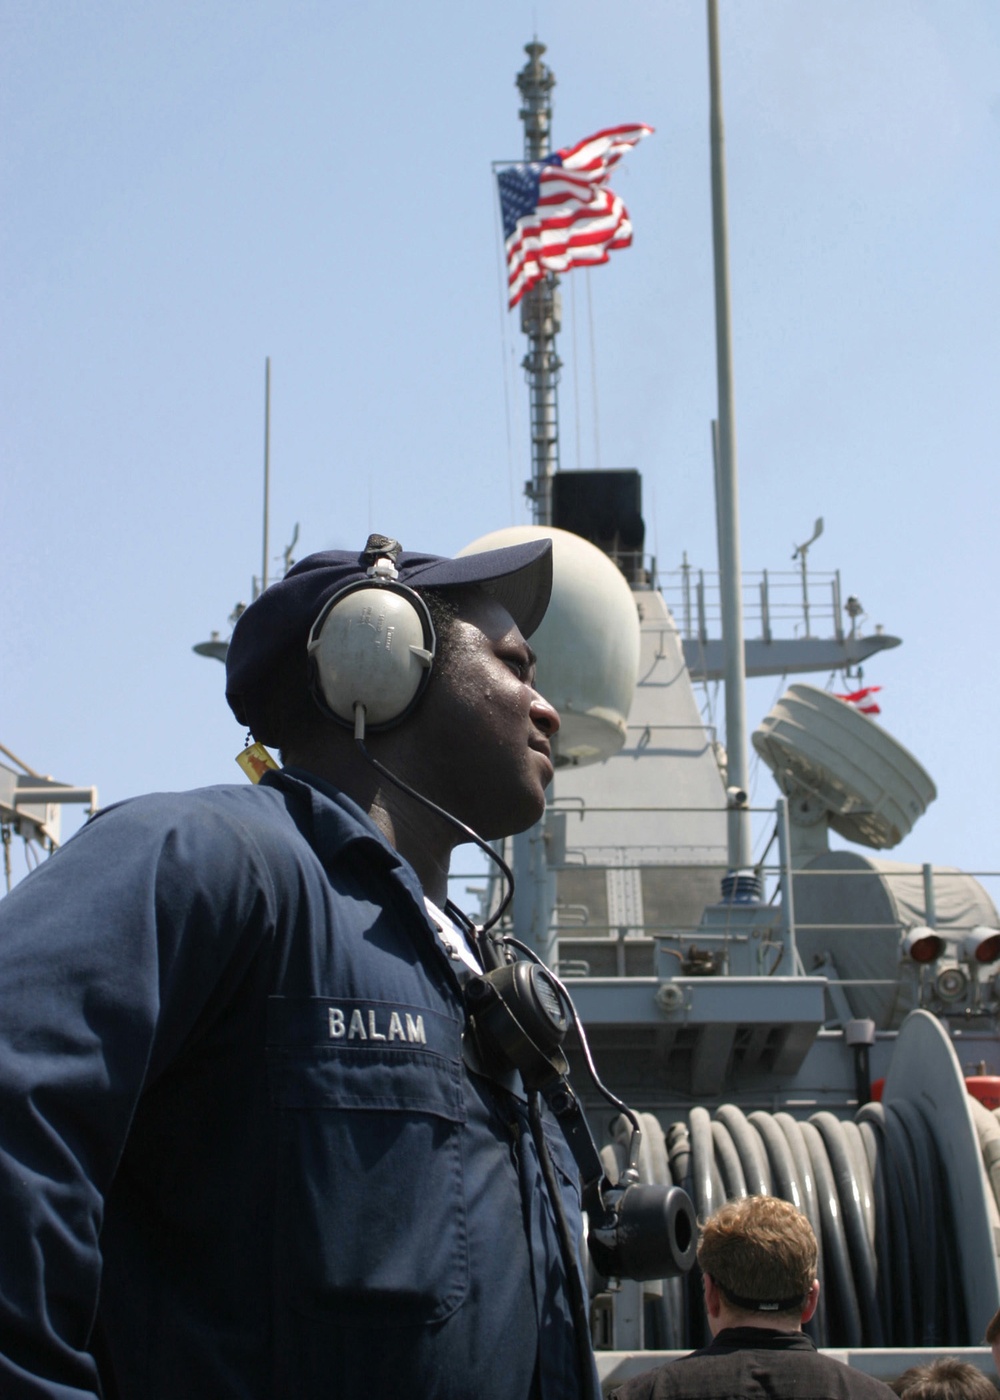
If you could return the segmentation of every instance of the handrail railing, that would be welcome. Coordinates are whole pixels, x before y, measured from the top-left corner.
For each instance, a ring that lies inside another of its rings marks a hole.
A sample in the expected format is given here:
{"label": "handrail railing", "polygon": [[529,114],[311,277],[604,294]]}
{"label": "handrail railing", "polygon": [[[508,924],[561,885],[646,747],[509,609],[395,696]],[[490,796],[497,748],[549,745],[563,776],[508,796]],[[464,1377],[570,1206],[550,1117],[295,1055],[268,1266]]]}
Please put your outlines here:
{"label": "handrail railing", "polygon": [[[849,636],[862,636],[860,624],[865,615],[855,597],[843,602],[839,571],[809,571],[804,557],[798,570],[743,571],[741,592],[746,636],[757,635],[767,643],[779,638],[831,636],[841,643],[845,640],[844,612],[850,617]],[[721,594],[719,572],[693,567],[684,554],[680,568],[659,572],[655,557],[630,553],[612,557],[629,579],[642,579],[663,593],[684,640],[707,643],[712,636],[721,636]]]}
{"label": "handrail railing", "polygon": [[[747,635],[757,635],[768,643],[778,636],[801,637],[832,635],[840,642],[844,639],[839,571],[813,572],[804,580],[800,571],[764,571],[742,574],[743,617]],[[660,576],[660,588],[685,640],[707,641],[711,636],[721,636],[721,591],[718,573],[693,568],[685,562],[679,570],[669,571]],[[852,630],[857,633],[856,621],[852,621]]]}

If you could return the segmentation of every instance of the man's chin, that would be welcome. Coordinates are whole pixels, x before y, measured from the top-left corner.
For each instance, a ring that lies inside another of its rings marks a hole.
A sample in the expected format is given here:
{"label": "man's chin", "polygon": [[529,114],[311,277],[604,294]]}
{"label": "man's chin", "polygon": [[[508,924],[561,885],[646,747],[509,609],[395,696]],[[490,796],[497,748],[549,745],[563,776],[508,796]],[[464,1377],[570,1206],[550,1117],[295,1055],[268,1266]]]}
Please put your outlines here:
{"label": "man's chin", "polygon": [[530,811],[526,809],[525,814],[520,817],[517,825],[511,825],[507,834],[514,835],[525,831],[536,825],[544,815],[546,806],[543,793],[536,804],[532,805]]}
{"label": "man's chin", "polygon": [[488,841],[500,840],[523,832],[534,826],[544,815],[546,805],[544,794],[540,794],[537,800],[531,804],[525,803],[520,805],[516,813],[511,812],[507,818],[476,829],[479,836]]}

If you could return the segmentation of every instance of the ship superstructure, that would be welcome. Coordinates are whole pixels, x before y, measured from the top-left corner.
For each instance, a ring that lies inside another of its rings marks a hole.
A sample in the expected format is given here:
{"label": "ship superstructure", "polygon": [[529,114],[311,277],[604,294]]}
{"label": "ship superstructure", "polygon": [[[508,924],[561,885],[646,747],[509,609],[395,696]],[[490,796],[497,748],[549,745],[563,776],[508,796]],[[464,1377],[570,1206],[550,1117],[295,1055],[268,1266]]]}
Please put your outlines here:
{"label": "ship superstructure", "polygon": [[[558,279],[551,275],[525,297],[521,313],[532,416],[532,526],[492,533],[469,548],[490,547],[540,531],[553,536],[556,578],[552,606],[536,638],[540,686],[564,716],[555,781],[544,822],[509,844],[517,882],[512,931],[557,969],[573,996],[603,1079],[641,1114],[646,1134],[641,1167],[649,1180],[685,1185],[702,1214],[732,1195],[764,1190],[788,1197],[809,1214],[822,1246],[824,1303],[812,1328],[819,1344],[850,1349],[856,1363],[885,1377],[900,1373],[915,1348],[975,1349],[1000,1301],[999,1219],[992,1177],[1000,1154],[1000,1038],[1000,918],[984,886],[963,871],[887,859],[936,795],[931,776],[882,726],[819,686],[796,679],[748,739],[742,713],[745,676],[856,675],[859,664],[900,640],[878,630],[865,635],[856,596],[842,597],[839,576],[809,576],[805,544],[795,577],[745,580],[740,572],[728,319],[718,40],[713,0],[709,4],[720,411],[715,433],[720,555],[719,578],[687,565],[668,580],[647,553],[637,471],[563,472],[558,467]],[[619,1285],[594,1277],[594,1326],[605,1379],[648,1367],[651,1349],[687,1348],[703,1339],[699,1295],[681,1280]],[[519,78],[528,160],[544,157],[551,128],[552,75],[535,40]],[[583,1050],[578,1044],[569,1055],[611,1173],[622,1165],[626,1130],[608,1122],[600,1096],[589,1096]],[[746,774],[750,742],[774,774],[779,795],[770,810],[750,812]],[[726,681],[726,742],[703,717],[697,686],[719,677]],[[574,652],[581,587],[595,588],[582,660]],[[622,649],[633,645],[635,691],[621,695]],[[616,660],[606,667],[597,655],[601,636],[612,639]]]}

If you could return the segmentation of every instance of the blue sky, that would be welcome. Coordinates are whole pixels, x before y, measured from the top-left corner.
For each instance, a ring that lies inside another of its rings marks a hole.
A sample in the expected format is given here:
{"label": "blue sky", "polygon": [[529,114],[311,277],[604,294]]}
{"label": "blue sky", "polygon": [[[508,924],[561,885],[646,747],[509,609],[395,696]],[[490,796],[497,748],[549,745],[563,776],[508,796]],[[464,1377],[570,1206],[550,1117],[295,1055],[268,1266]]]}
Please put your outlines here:
{"label": "blue sky", "polygon": [[[0,306],[3,406],[0,741],[33,767],[69,783],[98,786],[102,804],[142,791],[240,779],[232,757],[244,737],[222,700],[222,667],[191,652],[248,594],[260,560],[264,361],[272,357],[272,569],[299,522],[297,556],[324,547],[360,548],[371,528],[446,554],[490,530],[529,519],[520,486],[530,472],[520,338],[502,303],[498,223],[489,162],[522,152],[515,75],[536,32],[556,73],[554,139],[561,146],[615,122],[648,121],[657,132],[626,158],[615,181],[636,226],[634,247],[564,283],[562,465],[638,468],[643,473],[647,542],[662,567],[716,567],[708,423],[716,415],[705,5],[684,0],[619,8],[584,0],[472,6],[457,1],[168,5],[0,0]],[[827,528],[810,555],[905,645],[868,666],[865,681],[882,685],[883,722],[932,772],[940,798],[895,855],[985,870],[999,868],[992,799],[1000,781],[992,718],[1000,666],[989,628],[995,591],[1000,342],[1000,10],[989,0],[723,0],[720,6],[728,169],[737,433],[744,569],[784,569],[820,514]],[[750,686],[751,728],[783,687],[769,680]],[[753,798],[769,804],[775,789],[761,772]]]}

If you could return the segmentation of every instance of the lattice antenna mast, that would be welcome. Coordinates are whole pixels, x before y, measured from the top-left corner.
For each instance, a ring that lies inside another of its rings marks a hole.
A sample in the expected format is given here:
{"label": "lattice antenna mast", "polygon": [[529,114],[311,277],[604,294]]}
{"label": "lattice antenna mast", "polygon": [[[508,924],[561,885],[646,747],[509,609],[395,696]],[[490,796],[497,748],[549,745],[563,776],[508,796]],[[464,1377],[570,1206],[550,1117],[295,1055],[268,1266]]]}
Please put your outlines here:
{"label": "lattice antenna mast", "polygon": [[[544,525],[552,524],[552,499],[551,478],[558,469],[558,417],[557,386],[561,364],[556,349],[556,336],[561,328],[561,299],[558,277],[550,274],[526,293],[520,303],[521,329],[528,338],[528,351],[522,363],[529,383],[532,454],[532,478],[526,485],[526,494],[531,502],[534,523]],[[546,47],[535,40],[525,46],[528,62],[518,75],[516,80],[522,99],[520,114],[525,130],[525,160],[530,161],[542,160],[551,153],[551,91],[555,84],[554,74],[541,60]]]}

